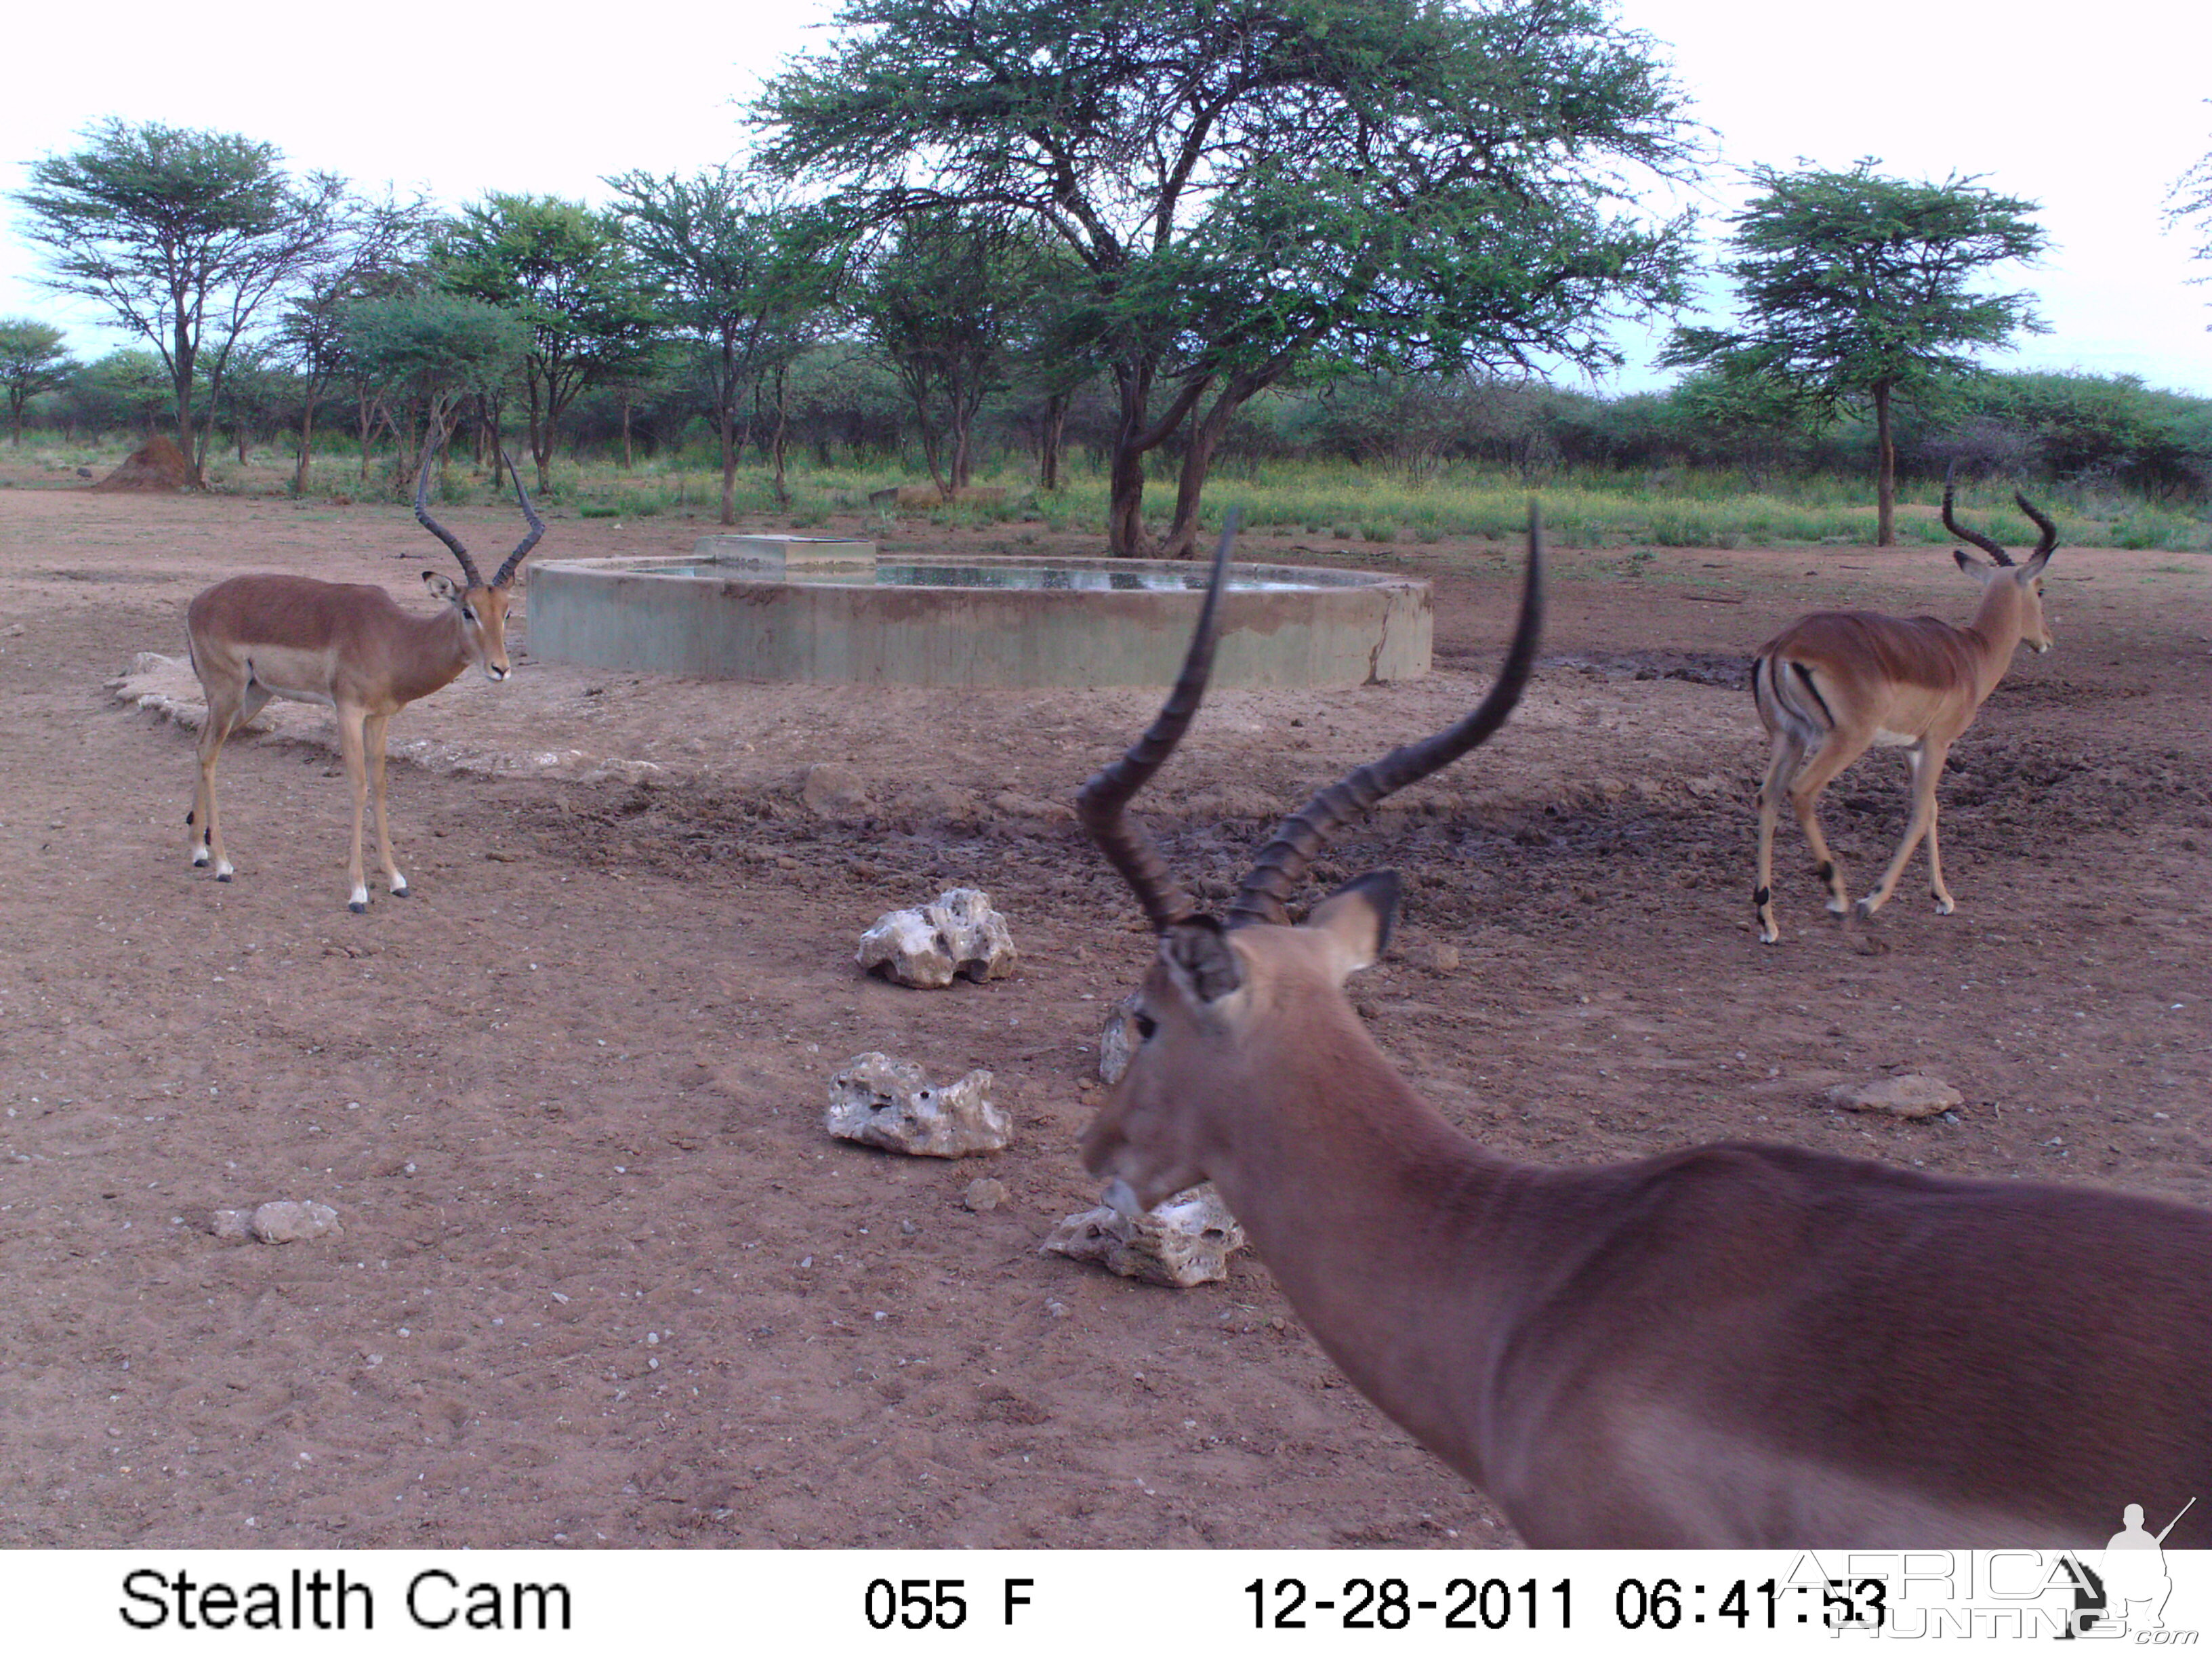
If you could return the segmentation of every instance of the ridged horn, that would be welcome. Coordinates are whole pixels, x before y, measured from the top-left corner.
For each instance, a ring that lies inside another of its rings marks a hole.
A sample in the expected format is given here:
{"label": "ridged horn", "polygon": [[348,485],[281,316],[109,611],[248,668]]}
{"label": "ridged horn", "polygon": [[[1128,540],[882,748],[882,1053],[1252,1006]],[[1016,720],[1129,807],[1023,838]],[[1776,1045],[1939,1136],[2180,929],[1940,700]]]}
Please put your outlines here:
{"label": "ridged horn", "polygon": [[1322,790],[1301,811],[1283,821],[1242,884],[1226,920],[1229,927],[1287,921],[1286,899],[1311,863],[1342,824],[1364,813],[1386,797],[1444,768],[1483,743],[1503,726],[1522,694],[1530,674],[1541,631],[1543,537],[1540,507],[1531,502],[1528,563],[1516,632],[1492,688],[1476,708],[1454,726],[1429,738],[1401,747]]}
{"label": "ridged horn", "polygon": [[459,540],[429,515],[427,505],[427,487],[432,466],[444,447],[446,437],[441,434],[434,443],[427,443],[414,501],[414,514],[421,524],[449,548],[462,567],[468,588],[480,588],[485,586],[471,557]]}
{"label": "ridged horn", "polygon": [[491,586],[503,588],[508,584],[522,562],[544,533],[544,526],[534,510],[515,466],[502,447],[500,459],[506,465],[515,485],[519,504],[529,526],[529,532],[498,569]]}
{"label": "ridged horn", "polygon": [[1163,932],[1195,915],[1197,906],[1168,868],[1148,830],[1127,815],[1127,805],[1170,756],[1193,721],[1209,680],[1218,632],[1220,597],[1240,515],[1232,510],[1226,520],[1213,561],[1208,588],[1181,672],[1154,723],[1122,757],[1093,776],[1079,795],[1078,812],[1088,834],[1135,894],[1155,932]]}
{"label": "ridged horn", "polygon": [[[1968,529],[1959,523],[1954,514],[1954,494],[1953,472],[1955,467],[1955,462],[1947,468],[1942,512],[1942,523],[1954,534],[1969,542],[1986,553],[2000,566],[2011,567],[2014,562],[2002,546],[1991,538]],[[2055,531],[2051,533],[2055,543]]]}

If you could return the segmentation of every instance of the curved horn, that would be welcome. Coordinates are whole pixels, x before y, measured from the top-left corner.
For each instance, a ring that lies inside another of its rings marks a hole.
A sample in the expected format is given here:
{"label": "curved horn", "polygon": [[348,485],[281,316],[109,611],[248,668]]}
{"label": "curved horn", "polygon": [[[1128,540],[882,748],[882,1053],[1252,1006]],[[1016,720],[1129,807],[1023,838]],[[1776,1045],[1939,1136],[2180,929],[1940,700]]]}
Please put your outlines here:
{"label": "curved horn", "polygon": [[544,533],[544,526],[534,511],[514,464],[502,447],[500,458],[507,465],[516,488],[519,504],[530,528],[529,533],[500,567],[490,585],[495,587],[504,587],[509,583],[521,562]]}
{"label": "curved horn", "polygon": [[479,588],[485,586],[473,560],[459,539],[432,519],[427,508],[427,487],[433,463],[444,447],[445,439],[442,434],[435,443],[426,443],[424,457],[415,496],[414,511],[418,521],[448,547],[461,565],[468,588]]}
{"label": "curved horn", "polygon": [[1953,510],[1954,489],[1952,475],[1955,463],[1947,469],[1941,521],[1954,534],[1972,544],[1990,556],[1999,566],[2010,567],[2015,562],[2002,546],[1992,539],[1965,527],[1956,521]]}
{"label": "curved horn", "polygon": [[1219,600],[1230,552],[1242,516],[1234,510],[1228,515],[1214,558],[1209,584],[1182,670],[1154,723],[1123,757],[1095,775],[1080,793],[1077,808],[1083,824],[1106,858],[1133,890],[1155,932],[1161,932],[1193,916],[1197,906],[1168,869],[1154,842],[1141,823],[1125,817],[1125,807],[1175,750],[1194,720],[1209,678],[1218,632]]}
{"label": "curved horn", "polygon": [[2016,492],[2014,499],[2020,508],[2038,527],[2040,533],[2038,544],[2030,556],[2031,560],[2047,556],[2055,548],[2057,543],[2058,532],[2055,524],[2022,495]]}
{"label": "curved horn", "polygon": [[1484,742],[1503,725],[1519,700],[1532,669],[1542,622],[1542,530],[1540,508],[1532,501],[1528,533],[1528,559],[1516,630],[1494,684],[1478,708],[1451,727],[1426,739],[1405,745],[1321,791],[1299,812],[1283,821],[1242,885],[1227,918],[1227,926],[1285,922],[1286,896],[1338,829],[1389,795],[1447,766]]}

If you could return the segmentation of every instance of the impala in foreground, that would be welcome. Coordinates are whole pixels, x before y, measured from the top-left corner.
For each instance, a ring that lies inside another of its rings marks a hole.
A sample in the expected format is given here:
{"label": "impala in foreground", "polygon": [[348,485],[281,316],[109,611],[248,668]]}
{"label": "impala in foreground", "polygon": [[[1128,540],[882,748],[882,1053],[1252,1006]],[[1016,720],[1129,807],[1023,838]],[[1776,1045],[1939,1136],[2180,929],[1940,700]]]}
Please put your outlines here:
{"label": "impala in foreground", "polygon": [[[2101,1546],[2128,1504],[2168,1515],[2212,1488],[2212,1211],[2093,1188],[1945,1179],[1786,1146],[1716,1144],[1611,1168],[1515,1164],[1474,1143],[1406,1083],[1370,1038],[1341,987],[1387,945],[1398,893],[1391,872],[1359,877],[1291,925],[1287,900],[1333,830],[1386,795],[1451,763],[1504,723],[1534,661],[1540,610],[1540,533],[1533,524],[1520,625],[1495,687],[1461,724],[1352,773],[1281,825],[1222,921],[1199,913],[1127,805],[1188,728],[1207,678],[1227,536],[1184,672],[1151,731],[1083,792],[1085,827],[1136,894],[1158,938],[1137,1003],[1135,1056],[1083,1135],[1083,1160],[1126,1212],[1210,1178],[1322,1347],[1369,1399],[1498,1503],[1528,1544],[1548,1547]],[[2189,1521],[2176,1547],[2212,1544],[2212,1528]]]}

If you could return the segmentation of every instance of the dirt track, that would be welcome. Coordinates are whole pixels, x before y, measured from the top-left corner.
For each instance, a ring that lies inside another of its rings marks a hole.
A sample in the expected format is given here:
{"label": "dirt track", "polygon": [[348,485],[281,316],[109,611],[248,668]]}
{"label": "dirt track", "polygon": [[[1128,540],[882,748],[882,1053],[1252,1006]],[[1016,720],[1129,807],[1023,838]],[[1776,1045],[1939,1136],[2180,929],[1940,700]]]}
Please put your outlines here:
{"label": "dirt track", "polygon": [[[315,710],[228,751],[221,776],[235,884],[188,870],[189,734],[105,689],[143,650],[180,655],[183,601],[218,577],[257,568],[386,582],[411,605],[433,548],[400,510],[0,489],[0,1544],[1269,1546],[1510,1542],[1489,1508],[1342,1385],[1249,1259],[1227,1285],[1182,1293],[1132,1286],[1034,1251],[1052,1223],[1094,1197],[1074,1158],[1101,1017],[1146,959],[1134,908],[1058,810],[1151,714],[1151,695],[872,693],[657,684],[527,662],[508,687],[465,679],[394,720],[393,817],[415,899],[343,910],[344,791]],[[1421,1089],[1491,1146],[1546,1161],[1613,1159],[1723,1137],[1772,1138],[1955,1172],[2096,1180],[2212,1203],[2205,998],[2212,802],[2205,564],[2187,556],[2063,549],[2051,567],[2052,656],[2022,659],[1954,755],[1942,799],[1954,917],[1929,915],[1913,878],[1863,937],[1830,924],[1793,835],[1779,855],[1782,950],[1761,951],[1747,928],[1757,723],[1734,678],[1753,646],[1794,613],[1844,603],[1964,617],[1972,592],[1928,549],[1563,554],[1540,686],[1497,744],[1336,848],[1319,878],[1395,863],[1410,890],[1401,945],[1357,990],[1380,1040]],[[1311,787],[1478,696],[1510,610],[1510,549],[1444,544],[1391,562],[1438,581],[1439,674],[1414,686],[1219,697],[1159,789],[1154,819],[1171,854],[1212,892]],[[988,1163],[904,1162],[828,1140],[818,1127],[828,1073],[867,1048],[913,1056],[941,1078],[988,1066],[1021,1127],[1015,1147]],[[980,884],[1011,917],[1025,963],[1012,981],[919,994],[853,976],[855,937],[880,911]],[[1837,853],[1862,888],[1903,823],[1902,764],[1875,757],[1828,795]],[[1826,1085],[1929,1070],[1966,1092],[1956,1121],[1875,1123],[1819,1104]],[[211,1211],[282,1196],[335,1204],[343,1237],[273,1249],[210,1237]],[[556,521],[544,557],[687,548],[691,526]],[[866,798],[824,817],[799,799],[805,767],[848,767]],[[1006,1206],[971,1213],[961,1192],[986,1172],[1011,1189]],[[472,544],[512,540],[498,514],[453,514]]]}

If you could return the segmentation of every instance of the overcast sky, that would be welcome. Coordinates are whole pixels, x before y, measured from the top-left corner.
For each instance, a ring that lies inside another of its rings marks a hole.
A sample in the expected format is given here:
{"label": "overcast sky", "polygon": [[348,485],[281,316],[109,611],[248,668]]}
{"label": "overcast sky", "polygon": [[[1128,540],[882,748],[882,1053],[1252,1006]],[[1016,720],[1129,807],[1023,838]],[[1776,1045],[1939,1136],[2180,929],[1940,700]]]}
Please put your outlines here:
{"label": "overcast sky", "polygon": [[[1843,167],[1869,155],[1890,174],[1921,179],[1980,173],[1988,187],[2039,202],[2052,248],[2040,264],[2006,273],[2002,285],[2032,290],[2051,329],[1991,366],[2137,374],[2150,384],[2212,397],[2212,286],[2189,283],[2212,269],[2186,258],[2194,239],[2161,229],[2160,207],[2174,180],[2212,145],[2212,8],[2200,0],[2106,0],[2098,4],[1994,6],[1986,0],[1844,0],[1816,8],[1740,0],[1623,0],[1622,16],[1660,41],[1726,162],[1695,203],[1715,222],[1740,198],[1734,169],[1755,163]],[[246,0],[200,8],[115,0],[84,13],[27,6],[7,31],[14,72],[0,104],[0,193],[23,188],[26,166],[106,116],[230,131],[276,144],[297,167],[331,170],[363,185],[421,185],[449,207],[492,190],[604,198],[600,175],[637,168],[683,172],[740,156],[747,139],[737,106],[789,52],[805,49],[832,9],[814,0],[645,9],[323,7]],[[0,315],[33,314],[64,326],[81,356],[117,344],[90,307],[42,291],[11,200],[0,203]],[[1611,389],[1642,389],[1672,378],[1650,369],[1655,334],[1622,337],[1630,366]]]}

